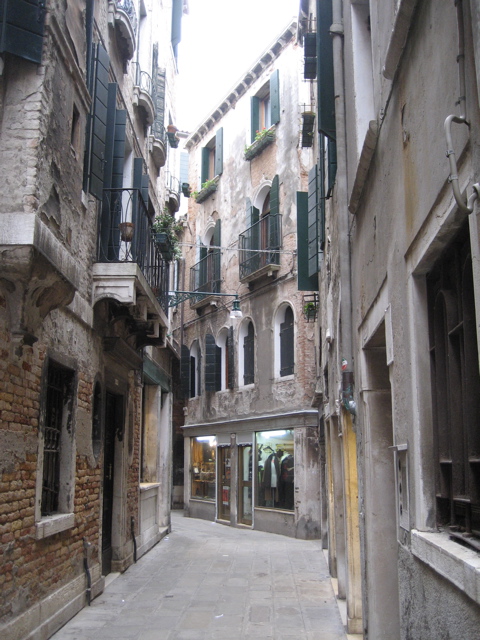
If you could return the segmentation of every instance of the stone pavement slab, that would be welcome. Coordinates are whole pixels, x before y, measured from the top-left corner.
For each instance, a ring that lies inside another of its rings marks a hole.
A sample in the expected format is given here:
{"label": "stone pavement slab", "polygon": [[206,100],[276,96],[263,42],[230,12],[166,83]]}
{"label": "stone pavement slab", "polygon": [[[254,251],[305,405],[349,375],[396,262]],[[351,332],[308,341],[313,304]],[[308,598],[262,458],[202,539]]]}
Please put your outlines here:
{"label": "stone pavement slab", "polygon": [[231,527],[196,519],[183,517],[183,512],[172,512],[172,532],[123,574],[107,584],[105,591],[53,636],[53,640],[216,640],[248,640],[257,638],[265,640],[347,640],[340,613],[319,541],[303,541],[267,533]]}

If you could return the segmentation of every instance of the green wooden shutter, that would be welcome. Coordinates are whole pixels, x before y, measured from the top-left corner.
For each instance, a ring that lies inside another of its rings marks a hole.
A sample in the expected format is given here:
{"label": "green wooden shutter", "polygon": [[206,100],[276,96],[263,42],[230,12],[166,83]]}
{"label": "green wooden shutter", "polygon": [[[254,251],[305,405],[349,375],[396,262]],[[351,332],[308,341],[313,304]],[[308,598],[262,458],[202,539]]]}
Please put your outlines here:
{"label": "green wooden shutter", "polygon": [[45,7],[45,2],[38,0],[0,0],[0,53],[10,53],[35,63],[41,63],[43,43]]}
{"label": "green wooden shutter", "polygon": [[88,182],[88,189],[91,195],[101,200],[103,195],[105,172],[108,106],[110,89],[108,80],[109,60],[108,53],[99,43],[95,49],[95,77],[93,85],[93,92],[92,108],[88,123],[86,151],[85,153],[84,188]]}
{"label": "green wooden shutter", "polygon": [[249,321],[247,332],[247,334],[244,338],[244,342],[243,346],[244,350],[244,384],[254,384],[254,330],[253,323]]}
{"label": "green wooden shutter", "polygon": [[200,256],[199,273],[198,290],[204,291],[207,283],[207,255],[208,251],[206,246],[200,246]]}
{"label": "green wooden shutter", "polygon": [[280,120],[280,94],[279,75],[279,71],[277,68],[272,74],[270,78],[270,93],[271,115],[271,124],[277,124]]}
{"label": "green wooden shutter", "polygon": [[119,189],[123,188],[124,162],[125,158],[126,136],[126,130],[127,114],[126,110],[119,110],[117,109],[115,113],[114,146],[113,147],[112,176],[111,185],[113,189]]}
{"label": "green wooden shutter", "polygon": [[235,362],[234,357],[235,352],[234,343],[234,338],[233,327],[229,327],[228,332],[226,344],[228,361],[228,368],[227,372],[228,380],[227,379],[229,389],[233,389],[235,384],[234,375],[235,370],[234,363]]}
{"label": "green wooden shutter", "polygon": [[260,127],[259,109],[260,101],[258,97],[252,97],[251,100],[251,140],[252,144],[255,139],[256,134]]}
{"label": "green wooden shutter", "polygon": [[318,256],[318,166],[314,165],[309,172],[308,197],[308,235],[307,239],[308,247],[308,275],[312,276],[319,271]]}
{"label": "green wooden shutter", "polygon": [[284,322],[280,324],[280,375],[281,377],[294,374],[294,323],[293,312],[290,306],[286,308]]}
{"label": "green wooden shutter", "polygon": [[317,65],[316,42],[317,37],[316,33],[306,33],[304,36],[304,79],[309,80],[315,79],[317,72]]}
{"label": "green wooden shutter", "polygon": [[210,334],[206,334],[205,339],[205,391],[210,392],[216,392],[216,342],[214,336]]}
{"label": "green wooden shutter", "polygon": [[202,355],[199,347],[197,351],[197,368],[198,386],[197,384],[198,391],[197,395],[199,396],[202,395],[202,378],[201,374],[202,368]]}
{"label": "green wooden shutter", "polygon": [[317,51],[318,55],[317,60],[317,82],[318,104],[318,131],[330,138],[335,138],[335,106],[334,87],[333,64],[333,51],[332,38],[330,34],[330,28],[332,24],[332,0],[317,0]]}
{"label": "green wooden shutter", "polygon": [[201,150],[201,186],[209,179],[209,171],[210,149],[207,147],[203,147]]}
{"label": "green wooden shutter", "polygon": [[190,351],[186,345],[182,345],[181,348],[180,373],[180,386],[181,394],[183,398],[189,398],[190,396]]}
{"label": "green wooden shutter", "polygon": [[[213,257],[212,292],[216,293],[220,292],[221,286],[221,249],[214,248],[213,251]],[[221,247],[221,220],[217,220],[214,231],[213,240],[215,247]]]}
{"label": "green wooden shutter", "polygon": [[270,214],[273,215],[279,214],[280,210],[279,203],[279,176],[275,175],[273,179],[270,194]]}
{"label": "green wooden shutter", "polygon": [[223,127],[216,132],[215,143],[215,175],[221,175],[223,172]]}
{"label": "green wooden shutter", "polygon": [[336,142],[330,138],[328,141],[328,173],[327,194],[327,198],[331,197],[332,192],[335,181],[337,169],[337,163]]}
{"label": "green wooden shutter", "polygon": [[308,272],[308,192],[297,192],[297,258],[298,262],[297,279],[298,290],[303,291],[318,291],[318,274],[316,273],[310,276]]}
{"label": "green wooden shutter", "polygon": [[221,366],[222,354],[222,349],[216,345],[215,350],[215,391],[220,391],[222,387],[222,370]]}

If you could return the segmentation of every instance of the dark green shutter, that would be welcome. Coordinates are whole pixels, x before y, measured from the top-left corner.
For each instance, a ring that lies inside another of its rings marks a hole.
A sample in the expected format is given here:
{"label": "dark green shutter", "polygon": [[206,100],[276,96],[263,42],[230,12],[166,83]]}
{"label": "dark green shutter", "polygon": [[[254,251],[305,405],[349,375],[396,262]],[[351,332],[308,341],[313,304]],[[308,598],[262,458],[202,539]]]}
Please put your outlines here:
{"label": "dark green shutter", "polygon": [[203,185],[209,178],[210,149],[207,147],[203,147],[201,150],[202,155],[201,156],[201,185]]}
{"label": "dark green shutter", "polygon": [[330,28],[332,24],[332,0],[317,0],[317,82],[318,104],[318,131],[331,138],[335,138],[335,106],[334,87],[333,64],[333,52],[332,37],[330,33]]}
{"label": "dark green shutter", "polygon": [[281,377],[294,374],[294,321],[292,308],[288,306],[285,312],[284,322],[280,324],[280,375]]}
{"label": "dark green shutter", "polygon": [[198,392],[198,396],[202,395],[202,384],[201,380],[202,380],[201,374],[202,368],[202,357],[201,352],[199,347],[197,351],[197,368],[198,386],[197,384]]}
{"label": "dark green shutter", "polygon": [[251,100],[251,141],[252,143],[255,139],[256,134],[260,127],[259,109],[260,101],[258,97],[252,97]]}
{"label": "dark green shutter", "polygon": [[298,290],[303,291],[318,291],[318,275],[316,272],[310,277],[308,271],[308,192],[297,192],[297,255],[298,263],[297,276]]}
{"label": "dark green shutter", "polygon": [[180,384],[181,394],[183,398],[190,398],[190,350],[184,344],[181,347],[180,374]]}
{"label": "dark green shutter", "polygon": [[273,72],[270,78],[270,93],[271,115],[271,124],[277,124],[280,120],[280,96],[279,73],[278,69]]}
{"label": "dark green shutter", "polygon": [[234,355],[235,351],[234,344],[234,338],[233,327],[229,327],[228,332],[226,343],[228,363],[228,369],[227,373],[228,379],[228,388],[233,390],[234,386],[234,374],[235,370],[234,365]]}
{"label": "dark green shutter", "polygon": [[[216,293],[220,292],[221,284],[221,249],[217,248],[213,248],[213,256],[212,292]],[[213,242],[215,247],[221,247],[221,220],[217,220],[214,231],[213,238]]]}
{"label": "dark green shutter", "polygon": [[41,63],[43,43],[45,7],[45,2],[40,0],[0,0],[0,53],[10,53],[35,63]]}
{"label": "dark green shutter", "polygon": [[215,141],[215,175],[221,175],[223,172],[223,127],[216,132]]}
{"label": "dark green shutter", "polygon": [[331,195],[335,181],[337,169],[337,163],[336,142],[330,138],[328,141],[328,174],[327,197],[328,199]]}
{"label": "dark green shutter", "polygon": [[214,336],[210,334],[206,334],[205,339],[205,391],[210,392],[216,392],[216,342]]}
{"label": "dark green shutter", "polygon": [[200,250],[200,258],[199,271],[198,269],[199,275],[199,280],[198,284],[197,289],[201,291],[205,291],[205,288],[207,284],[207,256],[208,252],[207,247],[201,245]]}
{"label": "dark green shutter", "polygon": [[247,334],[244,338],[244,342],[243,346],[244,350],[244,383],[245,385],[254,383],[254,330],[253,323],[249,321],[247,332]]}
{"label": "dark green shutter", "polygon": [[318,256],[318,166],[316,165],[309,171],[308,198],[308,236],[307,240],[308,244],[308,276],[312,276],[319,271]]}
{"label": "dark green shutter", "polygon": [[110,87],[108,80],[109,57],[102,45],[98,44],[95,49],[95,77],[93,85],[94,93],[92,97],[92,109],[87,130],[87,139],[85,159],[85,169],[84,182],[88,184],[88,189],[91,195],[101,200],[103,193],[105,174],[108,108]]}
{"label": "dark green shutter", "polygon": [[270,194],[270,214],[274,215],[279,214],[280,210],[279,203],[279,176],[275,175],[273,179]]}
{"label": "dark green shutter", "polygon": [[117,189],[123,188],[123,183],[126,137],[126,130],[127,114],[126,110],[119,110],[117,109],[115,113],[115,120],[114,141],[113,152],[112,175],[112,180],[111,184],[112,188]]}
{"label": "dark green shutter", "polygon": [[317,72],[317,65],[316,42],[317,37],[316,33],[306,33],[304,36],[304,79],[309,80],[315,79]]}
{"label": "dark green shutter", "polygon": [[222,388],[222,349],[216,345],[215,350],[215,390],[219,392]]}

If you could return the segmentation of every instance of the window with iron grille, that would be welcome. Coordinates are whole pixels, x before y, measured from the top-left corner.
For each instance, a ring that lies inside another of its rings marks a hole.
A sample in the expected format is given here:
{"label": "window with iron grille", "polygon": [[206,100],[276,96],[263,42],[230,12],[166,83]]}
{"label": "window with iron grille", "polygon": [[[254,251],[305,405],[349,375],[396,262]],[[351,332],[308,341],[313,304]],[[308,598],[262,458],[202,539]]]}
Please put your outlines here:
{"label": "window with iron grille", "polygon": [[480,384],[472,264],[468,228],[466,224],[464,229],[446,251],[428,276],[427,281],[434,429],[436,457],[436,480],[437,520],[440,525],[449,526],[452,532],[472,534],[480,537],[480,429]]}
{"label": "window with iron grille", "polygon": [[62,511],[62,472],[70,473],[68,459],[71,449],[73,386],[74,375],[71,371],[50,361],[48,368],[46,389],[45,418],[43,429],[43,473],[41,511],[42,516],[47,516]]}

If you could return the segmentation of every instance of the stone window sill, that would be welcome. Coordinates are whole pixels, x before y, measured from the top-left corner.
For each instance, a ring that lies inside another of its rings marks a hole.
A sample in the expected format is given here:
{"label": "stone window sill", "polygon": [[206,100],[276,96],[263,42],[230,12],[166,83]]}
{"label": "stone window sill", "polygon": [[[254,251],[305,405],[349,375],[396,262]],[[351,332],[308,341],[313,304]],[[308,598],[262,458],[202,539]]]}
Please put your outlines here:
{"label": "stone window sill", "polygon": [[73,513],[69,513],[67,514],[59,514],[45,517],[36,523],[36,539],[40,540],[64,531],[73,527],[75,523],[75,517]]}
{"label": "stone window sill", "polygon": [[465,548],[450,539],[447,533],[423,532],[416,530],[411,530],[411,547],[413,555],[429,566],[436,572],[452,583],[459,589],[478,604],[480,604],[480,555],[471,549]]}

